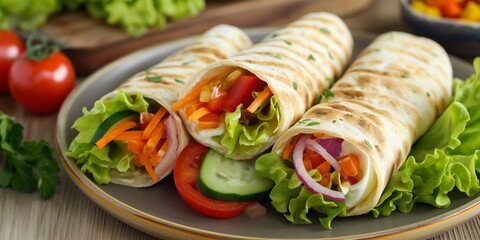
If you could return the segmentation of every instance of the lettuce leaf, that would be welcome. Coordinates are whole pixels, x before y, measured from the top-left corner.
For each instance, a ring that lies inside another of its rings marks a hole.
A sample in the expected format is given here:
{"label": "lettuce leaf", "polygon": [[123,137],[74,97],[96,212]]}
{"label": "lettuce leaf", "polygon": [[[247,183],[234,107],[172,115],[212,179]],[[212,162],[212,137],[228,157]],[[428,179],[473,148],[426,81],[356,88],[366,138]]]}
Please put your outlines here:
{"label": "lettuce leaf", "polygon": [[480,133],[480,109],[478,105],[480,98],[480,58],[475,58],[474,63],[475,73],[469,78],[464,81],[458,79],[454,79],[454,96],[451,103],[430,129],[413,146],[407,160],[392,177],[383,193],[379,202],[372,212],[374,216],[382,215],[387,216],[397,209],[402,212],[407,213],[411,211],[415,203],[422,202],[440,208],[447,208],[452,201],[447,194],[456,188],[470,197],[476,195],[480,190],[479,180],[477,175],[480,171],[480,143],[477,139]]}
{"label": "lettuce leaf", "polygon": [[85,108],[82,110],[84,115],[76,120],[72,127],[78,131],[78,135],[73,140],[66,155],[75,159],[82,172],[90,174],[98,184],[107,184],[111,181],[110,171],[113,170],[124,172],[133,171],[134,163],[133,164],[134,155],[127,150],[125,144],[110,144],[100,150],[90,142],[96,130],[102,122],[111,115],[116,112],[129,109],[139,112],[147,112],[149,104],[140,93],[133,97],[126,94],[120,90],[115,97],[96,101],[93,108],[89,111]]}
{"label": "lettuce leaf", "polygon": [[[268,140],[270,135],[276,130],[280,118],[280,114],[278,110],[278,101],[276,96],[272,96],[269,101],[264,102],[254,113],[258,121],[252,125],[245,125],[241,123],[242,115],[247,114],[245,109],[242,109],[243,105],[241,104],[237,107],[235,111],[231,113],[227,113],[225,117],[225,131],[222,135],[213,138],[227,149],[226,157],[231,157],[239,152],[243,152],[247,154],[256,153],[261,146]],[[259,94],[258,92],[254,92],[255,96]]]}
{"label": "lettuce leaf", "polygon": [[[455,189],[470,197],[477,195],[480,191],[480,185],[478,177],[480,170],[480,142],[477,138],[480,134],[480,108],[478,104],[480,100],[480,57],[474,60],[475,73],[465,81],[454,79],[454,94],[449,105],[428,131],[413,145],[407,159],[389,181],[377,205],[371,212],[376,217],[381,215],[388,216],[395,210],[405,213],[411,212],[416,202],[428,204],[438,208],[446,208],[452,203],[448,194]],[[258,173],[273,180],[276,184],[270,194],[272,204],[277,211],[283,214],[291,223],[308,224],[313,223],[307,215],[312,208],[322,213],[324,217],[320,217],[320,222],[325,229],[330,229],[333,218],[346,215],[346,209],[343,203],[338,203],[323,199],[322,194],[312,194],[302,186],[292,166],[287,165],[289,161],[283,161],[277,154],[269,153],[261,156],[257,161],[256,166]],[[317,176],[316,170],[312,170],[308,173],[316,180],[320,180],[322,176]]]}
{"label": "lettuce leaf", "polygon": [[[256,170],[259,175],[266,177],[275,182],[275,186],[270,193],[270,197],[272,205],[278,212],[283,213],[286,219],[295,224],[312,224],[312,216],[308,216],[309,212],[321,213],[319,217],[319,221],[325,229],[331,229],[331,222],[337,216],[346,216],[346,207],[344,202],[336,202],[324,199],[322,194],[313,194],[307,188],[302,185],[293,168],[288,161],[283,161],[276,153],[268,153],[259,157],[256,162]],[[316,169],[314,169],[308,172],[315,180],[320,181],[322,177]],[[332,174],[330,185],[335,181],[339,181],[339,174]]]}

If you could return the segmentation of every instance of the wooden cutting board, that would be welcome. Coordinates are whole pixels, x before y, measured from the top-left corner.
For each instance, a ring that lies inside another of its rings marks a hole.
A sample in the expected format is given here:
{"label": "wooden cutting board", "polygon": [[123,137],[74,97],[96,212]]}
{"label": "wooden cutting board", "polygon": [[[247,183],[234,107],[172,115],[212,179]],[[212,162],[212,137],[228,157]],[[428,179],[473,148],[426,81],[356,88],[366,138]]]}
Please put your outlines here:
{"label": "wooden cutting board", "polygon": [[78,76],[84,76],[89,74],[115,59],[129,53],[144,47],[177,38],[199,34],[219,23],[231,24],[242,28],[266,26],[281,26],[296,19],[306,13],[317,11],[327,11],[345,17],[355,14],[369,6],[372,0],[229,0],[206,0],[206,9],[197,16],[170,23],[163,29],[153,29],[141,37],[136,38],[128,35],[120,28],[108,25],[103,21],[91,18],[84,12],[70,12],[57,15],[52,18],[40,29],[53,39],[63,40],[67,47],[64,52],[69,56],[75,67]]}

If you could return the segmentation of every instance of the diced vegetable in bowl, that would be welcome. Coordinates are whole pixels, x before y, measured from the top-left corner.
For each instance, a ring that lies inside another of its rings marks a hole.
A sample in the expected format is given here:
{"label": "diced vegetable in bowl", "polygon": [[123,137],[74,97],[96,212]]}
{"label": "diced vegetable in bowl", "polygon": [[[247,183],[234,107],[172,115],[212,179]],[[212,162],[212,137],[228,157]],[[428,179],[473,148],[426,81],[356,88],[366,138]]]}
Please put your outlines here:
{"label": "diced vegetable in bowl", "polygon": [[466,58],[472,58],[480,55],[480,1],[474,0],[400,0],[401,8],[401,15],[404,22],[411,31],[415,34],[424,36],[433,39],[442,45],[449,53]]}

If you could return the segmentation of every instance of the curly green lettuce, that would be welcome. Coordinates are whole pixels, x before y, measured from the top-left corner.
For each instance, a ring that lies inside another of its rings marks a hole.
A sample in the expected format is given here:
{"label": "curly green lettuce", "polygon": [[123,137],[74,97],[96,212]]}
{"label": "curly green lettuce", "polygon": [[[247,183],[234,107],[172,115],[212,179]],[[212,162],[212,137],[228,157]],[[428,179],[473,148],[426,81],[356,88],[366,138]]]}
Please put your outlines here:
{"label": "curly green lettuce", "polygon": [[[411,211],[415,203],[424,203],[440,208],[447,208],[451,202],[449,194],[454,188],[470,197],[477,195],[480,190],[480,183],[477,175],[480,171],[480,142],[478,138],[480,134],[480,89],[480,57],[474,60],[475,74],[464,81],[455,78],[454,85],[454,94],[449,105],[428,131],[415,143],[410,152],[408,158],[390,180],[372,214],[377,217],[381,215],[387,216],[396,210],[406,213]],[[331,223],[336,216],[346,216],[346,209],[343,203],[339,203],[323,199],[322,195],[309,192],[298,179],[292,166],[272,152],[260,157],[256,163],[256,169],[258,173],[274,181],[275,185],[270,194],[270,198],[275,209],[286,217],[290,222],[298,224],[312,224],[311,217],[307,216],[311,209],[317,210],[324,215],[319,220],[324,228],[331,229]],[[316,170],[312,170],[308,173],[316,180],[322,180]]]}
{"label": "curly green lettuce", "polygon": [[80,9],[83,7],[93,18],[104,19],[108,24],[121,26],[129,34],[136,37],[144,35],[151,28],[156,28],[160,29],[165,28],[169,20],[174,21],[184,18],[194,16],[198,14],[205,9],[205,0],[152,0],[150,1],[138,0],[62,0],[67,9]]}
{"label": "curly green lettuce", "polygon": [[[228,150],[225,157],[230,157],[239,152],[243,152],[247,154],[255,154],[261,146],[265,143],[277,128],[280,118],[280,114],[278,110],[278,101],[276,96],[271,96],[270,101],[266,101],[253,113],[258,120],[253,124],[249,125],[241,123],[242,114],[250,114],[244,109],[242,109],[243,105],[241,104],[237,107],[235,111],[231,113],[227,113],[225,117],[225,132],[221,135],[215,138],[218,142]],[[258,95],[260,92],[254,92],[254,95]]]}
{"label": "curly green lettuce", "polygon": [[126,94],[120,90],[115,97],[96,101],[93,108],[90,111],[85,108],[82,110],[84,115],[76,120],[72,127],[78,131],[78,135],[73,140],[70,145],[66,155],[75,159],[82,172],[90,174],[98,184],[108,184],[111,179],[110,171],[115,170],[121,172],[133,171],[134,165],[134,155],[128,151],[125,144],[110,144],[99,150],[91,141],[94,134],[97,129],[103,121],[114,113],[124,110],[132,110],[138,112],[147,112],[149,104],[140,93],[133,97]]}
{"label": "curly green lettuce", "polygon": [[[268,153],[259,157],[256,161],[255,167],[258,174],[274,181],[275,185],[270,193],[271,204],[279,213],[283,213],[286,219],[295,224],[312,224],[311,217],[306,215],[313,210],[323,213],[319,217],[319,221],[325,229],[331,229],[331,224],[333,219],[338,216],[346,216],[346,207],[344,202],[337,202],[326,199],[319,193],[315,194],[309,191],[302,183],[296,174],[292,166],[286,164],[290,162],[282,160],[276,153]],[[330,178],[329,188],[333,184],[340,184],[340,175],[335,171]],[[320,181],[322,177],[318,170],[313,169],[308,172],[311,177],[317,181]]]}
{"label": "curly green lettuce", "polygon": [[452,203],[448,193],[456,189],[470,197],[476,195],[480,190],[479,180],[477,175],[480,171],[480,143],[478,139],[480,132],[480,108],[478,104],[480,100],[480,58],[475,58],[474,63],[475,73],[469,78],[464,81],[455,78],[454,85],[454,96],[451,103],[430,129],[413,146],[407,160],[393,176],[383,193],[380,200],[372,213],[376,216],[382,215],[387,216],[397,209],[402,212],[407,213],[411,211],[415,203],[424,203],[440,208],[446,208]]}

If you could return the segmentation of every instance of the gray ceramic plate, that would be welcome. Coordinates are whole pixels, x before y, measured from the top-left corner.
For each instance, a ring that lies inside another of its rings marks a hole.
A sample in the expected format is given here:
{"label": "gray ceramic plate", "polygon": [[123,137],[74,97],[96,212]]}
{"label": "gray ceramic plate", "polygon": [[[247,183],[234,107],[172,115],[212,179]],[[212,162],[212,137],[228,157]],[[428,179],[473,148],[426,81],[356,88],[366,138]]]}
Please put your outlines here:
{"label": "gray ceramic plate", "polygon": [[[275,212],[268,202],[264,204],[267,208],[267,216],[251,219],[243,213],[234,219],[224,220],[211,219],[198,214],[189,208],[178,195],[171,177],[150,188],[137,189],[112,184],[99,186],[81,172],[71,159],[67,158],[64,154],[76,133],[71,127],[74,121],[81,116],[83,107],[91,108],[95,100],[114,89],[123,81],[134,73],[144,70],[160,61],[170,53],[190,43],[196,37],[192,37],[155,46],[133,53],[106,66],[84,81],[70,95],[60,110],[57,123],[56,142],[60,160],[67,173],[83,192],[102,208],[120,220],[152,235],[163,238],[204,238],[257,239],[267,238],[286,239],[311,239],[328,238],[345,239],[375,237],[392,238],[423,238],[437,234],[461,223],[480,213],[480,197],[468,198],[461,194],[452,194],[452,205],[446,209],[438,209],[428,206],[416,205],[411,214],[396,212],[388,217],[375,218],[370,215],[335,219],[332,230],[325,230],[319,225],[292,225],[282,215]],[[464,79],[473,73],[472,65],[452,57],[455,76]],[[371,36],[355,33],[355,55],[372,40]],[[247,31],[254,41],[258,41],[274,30],[270,28],[248,29]]]}

